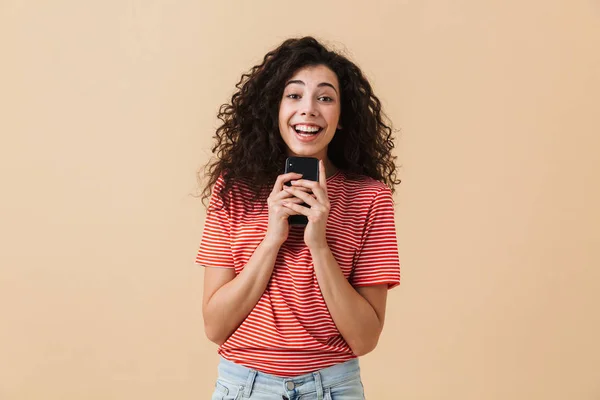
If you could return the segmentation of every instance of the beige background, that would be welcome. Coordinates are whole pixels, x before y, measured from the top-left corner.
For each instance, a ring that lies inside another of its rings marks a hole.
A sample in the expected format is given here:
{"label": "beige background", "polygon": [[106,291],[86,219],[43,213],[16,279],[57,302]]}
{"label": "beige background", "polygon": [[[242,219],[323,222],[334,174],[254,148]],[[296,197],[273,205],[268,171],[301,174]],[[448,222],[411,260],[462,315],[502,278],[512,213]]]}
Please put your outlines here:
{"label": "beige background", "polygon": [[1,251],[0,256],[0,400],[47,399],[208,399],[216,376],[217,348],[204,338],[200,314],[202,270],[192,264],[203,226],[204,208],[190,194],[195,193],[195,171],[207,160],[218,106],[229,98],[241,73],[260,61],[264,53],[289,36],[313,34],[344,50],[365,70],[398,130],[398,153],[402,165],[397,214],[403,283],[390,293],[387,325],[377,350],[361,360],[368,399],[504,399],[600,400],[600,2],[596,0],[493,1],[461,0],[382,1],[373,3],[338,1],[237,1],[213,2],[150,0],[72,1],[1,1],[0,8]]}

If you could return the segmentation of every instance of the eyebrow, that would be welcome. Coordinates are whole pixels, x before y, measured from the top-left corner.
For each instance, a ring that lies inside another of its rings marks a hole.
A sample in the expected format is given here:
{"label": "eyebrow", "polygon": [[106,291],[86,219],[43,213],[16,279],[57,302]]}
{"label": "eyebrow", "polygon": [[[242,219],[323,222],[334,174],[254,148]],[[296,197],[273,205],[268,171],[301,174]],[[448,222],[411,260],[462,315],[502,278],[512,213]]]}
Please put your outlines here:
{"label": "eyebrow", "polygon": [[[331,87],[336,93],[337,94],[338,93],[336,89],[331,83],[326,82],[322,82],[318,84],[317,87],[325,87],[323,86]],[[291,84],[297,84],[306,85],[304,84],[306,83],[301,80],[291,80],[286,83],[286,87]]]}

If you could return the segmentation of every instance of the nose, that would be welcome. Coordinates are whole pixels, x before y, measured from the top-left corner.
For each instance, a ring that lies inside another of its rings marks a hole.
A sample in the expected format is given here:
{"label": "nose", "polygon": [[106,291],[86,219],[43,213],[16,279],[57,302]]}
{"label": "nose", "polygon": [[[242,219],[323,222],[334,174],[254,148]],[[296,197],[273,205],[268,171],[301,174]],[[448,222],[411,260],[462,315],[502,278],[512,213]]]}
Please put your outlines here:
{"label": "nose", "polygon": [[318,115],[318,112],[316,107],[316,103],[315,99],[314,99],[309,96],[305,96],[303,100],[301,107],[301,115],[306,116],[308,115],[313,117]]}

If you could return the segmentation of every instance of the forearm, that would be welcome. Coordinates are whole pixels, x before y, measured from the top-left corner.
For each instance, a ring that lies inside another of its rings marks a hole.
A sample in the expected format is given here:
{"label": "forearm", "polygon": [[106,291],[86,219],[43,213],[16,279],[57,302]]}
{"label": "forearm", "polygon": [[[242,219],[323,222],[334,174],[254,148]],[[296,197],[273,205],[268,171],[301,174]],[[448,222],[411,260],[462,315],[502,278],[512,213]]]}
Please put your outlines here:
{"label": "forearm", "polygon": [[232,334],[249,314],[255,306],[264,292],[271,277],[277,255],[281,245],[276,243],[264,240],[256,249],[243,269],[236,277],[217,290],[204,305],[203,312],[205,331],[209,340],[221,345]]}
{"label": "forearm", "polygon": [[369,302],[356,291],[343,274],[329,247],[317,250],[311,250],[316,276],[323,296],[333,320],[342,336],[356,355],[363,355],[374,349],[376,345],[383,326],[383,320],[379,318],[376,312]]}

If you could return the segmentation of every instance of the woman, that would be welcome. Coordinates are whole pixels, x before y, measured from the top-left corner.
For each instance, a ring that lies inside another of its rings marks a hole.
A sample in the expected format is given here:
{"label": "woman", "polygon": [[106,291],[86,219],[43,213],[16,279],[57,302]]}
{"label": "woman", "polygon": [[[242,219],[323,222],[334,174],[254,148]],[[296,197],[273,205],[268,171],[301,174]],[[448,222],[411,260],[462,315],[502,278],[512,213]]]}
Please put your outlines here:
{"label": "woman", "polygon": [[[205,266],[203,312],[206,336],[218,345],[221,361],[213,399],[364,399],[357,357],[373,351],[384,325],[387,290],[399,284],[400,275],[392,199],[393,186],[399,183],[394,162],[392,129],[384,122],[380,103],[359,68],[346,58],[327,49],[312,37],[286,40],[241,78],[231,102],[220,107],[219,119],[223,122],[216,132],[215,159],[207,167],[208,182],[204,191],[204,199],[211,198],[196,263]],[[287,156],[319,158],[320,177],[318,182],[305,180],[297,173],[282,173]],[[309,221],[305,227],[288,224],[290,215],[305,215]]]}

